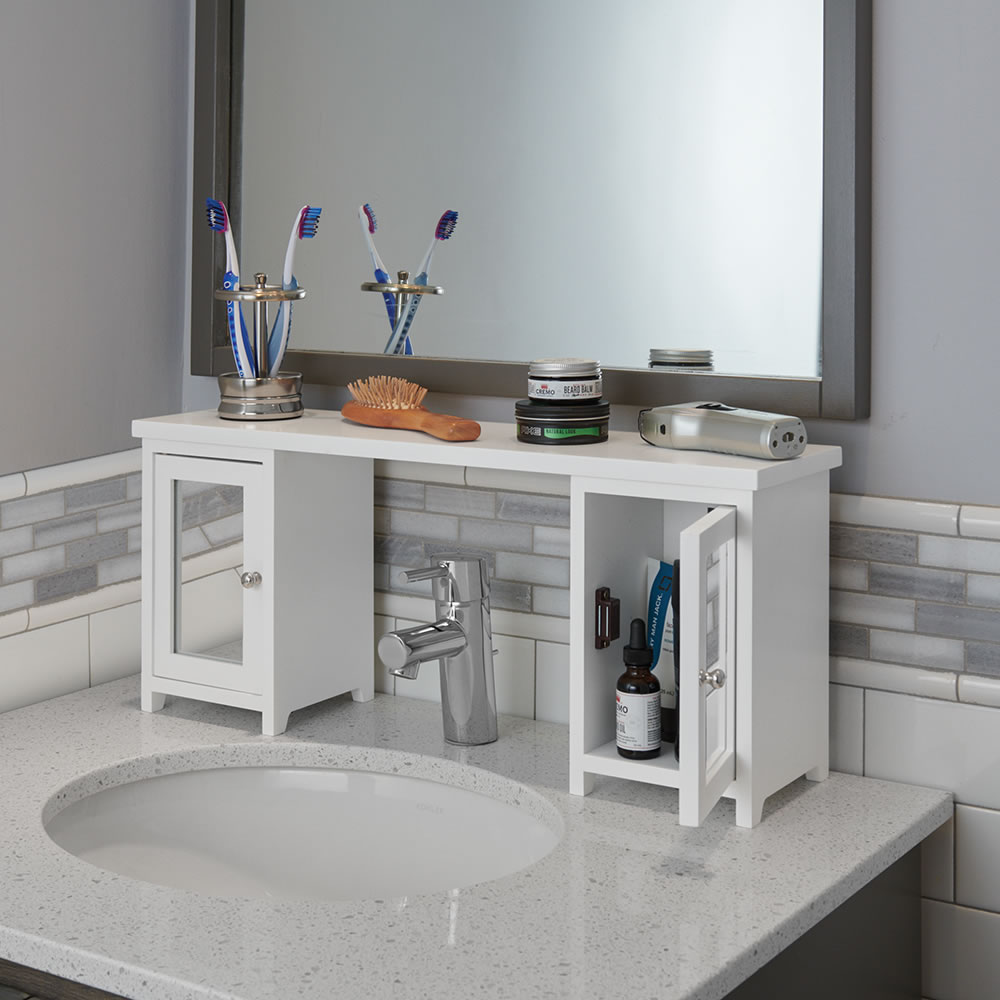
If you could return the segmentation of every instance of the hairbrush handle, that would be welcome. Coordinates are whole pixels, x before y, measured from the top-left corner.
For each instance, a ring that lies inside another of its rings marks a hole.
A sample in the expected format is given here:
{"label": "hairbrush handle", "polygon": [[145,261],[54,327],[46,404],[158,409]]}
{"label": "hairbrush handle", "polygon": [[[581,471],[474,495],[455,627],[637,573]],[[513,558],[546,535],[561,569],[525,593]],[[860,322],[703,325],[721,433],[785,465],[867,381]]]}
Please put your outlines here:
{"label": "hairbrush handle", "polygon": [[341,413],[346,419],[370,426],[398,429],[417,430],[446,441],[474,441],[480,436],[481,426],[475,421],[455,416],[431,412],[422,407],[407,409],[385,409],[367,406],[350,399],[341,407]]}

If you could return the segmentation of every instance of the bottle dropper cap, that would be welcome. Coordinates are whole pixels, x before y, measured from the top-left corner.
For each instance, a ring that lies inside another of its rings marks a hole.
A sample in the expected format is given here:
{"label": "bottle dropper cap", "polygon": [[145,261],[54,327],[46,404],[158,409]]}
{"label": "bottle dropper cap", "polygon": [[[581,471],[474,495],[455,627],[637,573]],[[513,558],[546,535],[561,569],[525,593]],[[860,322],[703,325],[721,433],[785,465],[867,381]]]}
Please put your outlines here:
{"label": "bottle dropper cap", "polygon": [[626,666],[645,667],[651,666],[653,659],[652,649],[648,647],[646,639],[647,632],[644,620],[636,618],[631,621],[629,643],[623,648],[623,661]]}

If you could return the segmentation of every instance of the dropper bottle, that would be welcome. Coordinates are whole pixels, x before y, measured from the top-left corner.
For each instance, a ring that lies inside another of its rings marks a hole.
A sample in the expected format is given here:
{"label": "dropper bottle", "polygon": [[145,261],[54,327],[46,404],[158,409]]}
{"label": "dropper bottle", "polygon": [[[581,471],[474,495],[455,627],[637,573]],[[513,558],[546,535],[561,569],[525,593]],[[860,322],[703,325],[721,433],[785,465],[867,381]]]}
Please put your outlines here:
{"label": "dropper bottle", "polygon": [[648,647],[646,625],[642,619],[636,618],[631,621],[629,643],[623,648],[623,659],[626,669],[616,683],[616,742],[618,754],[629,759],[650,759],[659,755],[661,748],[661,725],[660,684],[650,669],[653,659],[653,650]]}

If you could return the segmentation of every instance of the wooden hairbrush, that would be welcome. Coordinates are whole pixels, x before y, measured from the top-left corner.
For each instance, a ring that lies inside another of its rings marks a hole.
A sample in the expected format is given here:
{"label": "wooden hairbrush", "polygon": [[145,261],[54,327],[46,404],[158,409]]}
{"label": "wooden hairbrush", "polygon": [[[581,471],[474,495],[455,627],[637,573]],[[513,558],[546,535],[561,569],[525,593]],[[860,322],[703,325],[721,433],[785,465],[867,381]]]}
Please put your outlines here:
{"label": "wooden hairbrush", "polygon": [[377,375],[360,382],[348,383],[347,387],[353,398],[342,406],[341,413],[346,419],[365,425],[384,428],[417,430],[447,441],[474,441],[480,436],[481,428],[477,422],[459,417],[431,412],[421,405],[427,389],[401,378]]}

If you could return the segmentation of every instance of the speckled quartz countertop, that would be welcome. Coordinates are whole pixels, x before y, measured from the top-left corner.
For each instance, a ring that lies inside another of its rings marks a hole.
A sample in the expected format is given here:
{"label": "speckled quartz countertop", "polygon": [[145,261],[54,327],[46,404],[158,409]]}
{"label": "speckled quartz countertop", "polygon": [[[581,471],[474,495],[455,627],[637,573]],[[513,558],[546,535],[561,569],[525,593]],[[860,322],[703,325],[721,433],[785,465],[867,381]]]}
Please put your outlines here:
{"label": "speckled quartz countertop", "polygon": [[[676,791],[606,778],[585,799],[567,795],[567,730],[556,725],[502,717],[499,743],[465,750],[444,745],[437,705],[384,695],[365,705],[341,698],[294,713],[285,735],[261,738],[258,714],[175,698],[157,715],[139,712],[137,677],[0,715],[0,957],[139,1000],[263,1000],[353,998],[594,998],[655,996],[661,1000],[714,1000],[720,998],[928,835],[951,815],[951,796],[939,791],[837,774],[818,784],[800,781],[767,801],[763,823],[751,831],[735,827],[732,803],[721,802],[700,830],[678,827]],[[528,784],[555,808],[566,830],[551,854],[519,873],[456,891],[364,902],[303,902],[269,899],[224,899],[148,884],[98,869],[60,850],[44,833],[41,815],[56,808],[59,790],[94,771],[91,787],[192,766],[286,763],[370,766],[401,758],[396,750],[428,755],[409,766],[430,777],[462,764],[489,772],[477,777],[488,791],[491,772]]]}

